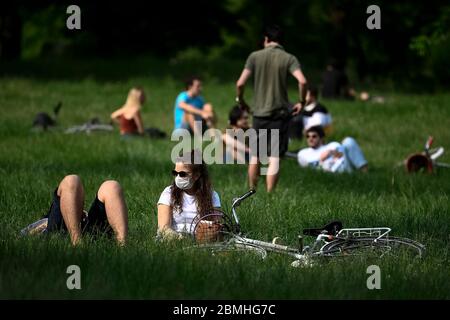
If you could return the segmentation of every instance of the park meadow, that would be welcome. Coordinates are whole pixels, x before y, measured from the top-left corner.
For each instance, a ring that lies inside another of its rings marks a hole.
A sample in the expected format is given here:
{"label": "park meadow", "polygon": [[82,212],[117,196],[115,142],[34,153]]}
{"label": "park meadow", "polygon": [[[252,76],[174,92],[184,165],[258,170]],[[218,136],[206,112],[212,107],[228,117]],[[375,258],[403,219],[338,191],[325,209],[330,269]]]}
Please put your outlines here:
{"label": "park meadow", "polygon": [[[183,249],[190,243],[159,243],[155,241],[157,218],[156,204],[162,190],[172,182],[170,153],[175,143],[167,139],[121,139],[117,128],[112,132],[65,134],[64,129],[96,117],[107,124],[111,112],[123,104],[129,89],[136,85],[143,87],[148,97],[142,111],[144,126],[158,128],[170,135],[173,125],[173,108],[176,95],[183,89],[182,79],[162,71],[160,65],[147,65],[144,73],[140,68],[136,76],[114,76],[96,77],[96,68],[103,68],[104,73],[115,66],[104,63],[86,68],[84,77],[70,76],[71,69],[78,75],[76,63],[65,67],[69,76],[61,78],[49,70],[49,76],[3,75],[0,79],[0,237],[0,298],[15,299],[143,298],[150,299],[450,299],[449,263],[450,187],[450,170],[441,169],[433,174],[407,174],[401,163],[409,154],[422,151],[426,139],[432,134],[436,145],[447,149],[441,161],[450,163],[450,93],[417,94],[397,92],[393,87],[372,92],[384,96],[385,103],[333,100],[322,100],[334,118],[333,132],[327,141],[339,141],[348,136],[356,137],[369,162],[369,173],[332,174],[301,168],[294,159],[282,159],[279,185],[272,194],[266,193],[261,182],[256,194],[238,208],[244,232],[255,238],[269,241],[279,236],[285,244],[295,245],[302,228],[321,226],[332,220],[341,220],[345,227],[391,227],[393,235],[411,238],[424,244],[428,250],[421,260],[352,258],[329,260],[309,268],[291,268],[289,258],[272,254],[264,261],[250,255],[217,257]],[[94,197],[99,184],[106,179],[116,179],[123,186],[129,211],[129,242],[124,248],[118,247],[108,239],[87,240],[79,247],[72,247],[66,235],[20,237],[20,230],[47,213],[53,191],[62,177],[74,173],[80,176],[85,186],[87,207]],[[224,210],[228,212],[232,198],[247,191],[246,165],[213,165],[209,167],[214,189],[219,193]],[[234,104],[236,79],[231,76],[222,78],[212,70],[204,78],[204,97],[214,105],[219,120],[218,129],[226,129],[228,112]],[[55,128],[43,133],[30,130],[33,118],[37,112],[50,112],[60,100],[63,105]],[[81,290],[68,290],[66,269],[72,264],[81,268]],[[381,271],[381,290],[367,290],[367,268],[377,264]],[[296,150],[306,145],[304,140],[291,142],[289,149]],[[295,98],[296,93],[293,85],[289,95]]]}

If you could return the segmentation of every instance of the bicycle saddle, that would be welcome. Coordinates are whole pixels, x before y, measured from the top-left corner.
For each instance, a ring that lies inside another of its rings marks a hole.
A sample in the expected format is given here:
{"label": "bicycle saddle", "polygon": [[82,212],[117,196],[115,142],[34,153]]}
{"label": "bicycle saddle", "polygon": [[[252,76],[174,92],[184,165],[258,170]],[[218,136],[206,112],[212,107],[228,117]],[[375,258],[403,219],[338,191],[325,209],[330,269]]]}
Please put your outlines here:
{"label": "bicycle saddle", "polygon": [[324,231],[328,234],[334,235],[338,233],[342,228],[343,226],[342,222],[338,221],[332,221],[326,225],[321,228],[313,228],[303,229],[303,233],[304,235],[313,236],[317,236],[323,232]]}

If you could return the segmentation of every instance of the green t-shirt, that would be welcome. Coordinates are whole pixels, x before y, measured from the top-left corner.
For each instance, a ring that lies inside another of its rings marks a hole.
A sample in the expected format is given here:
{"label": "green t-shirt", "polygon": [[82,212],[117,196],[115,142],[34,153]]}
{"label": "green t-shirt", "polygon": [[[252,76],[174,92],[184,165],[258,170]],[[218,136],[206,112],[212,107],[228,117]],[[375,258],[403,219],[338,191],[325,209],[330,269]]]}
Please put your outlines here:
{"label": "green t-shirt", "polygon": [[272,45],[263,49],[251,53],[248,58],[244,68],[250,70],[253,76],[254,88],[253,115],[259,117],[269,117],[273,115],[274,111],[288,107],[289,103],[288,99],[287,84],[288,75],[293,73],[295,70],[300,69],[300,65],[296,57],[286,52],[282,46],[278,45]]}

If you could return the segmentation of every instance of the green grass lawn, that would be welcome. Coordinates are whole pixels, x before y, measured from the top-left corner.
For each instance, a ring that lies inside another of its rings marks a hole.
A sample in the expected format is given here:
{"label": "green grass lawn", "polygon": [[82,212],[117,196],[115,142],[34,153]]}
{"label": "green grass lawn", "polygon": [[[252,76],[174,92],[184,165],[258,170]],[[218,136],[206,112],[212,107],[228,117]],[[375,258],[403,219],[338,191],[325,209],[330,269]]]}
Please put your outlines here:
{"label": "green grass lawn", "polygon": [[[171,129],[173,102],[182,85],[169,76],[127,78],[123,80],[99,80],[94,77],[68,80],[20,76],[4,76],[0,80],[0,298],[88,298],[211,299],[215,298],[252,299],[360,299],[450,298],[449,240],[450,210],[450,171],[441,170],[434,175],[408,175],[395,165],[410,153],[421,150],[428,134],[434,135],[436,145],[443,145],[448,151],[440,160],[450,162],[450,94],[422,95],[404,95],[391,92],[380,92],[386,97],[386,104],[324,101],[334,117],[334,132],[330,140],[339,140],[348,135],[355,137],[363,149],[370,164],[369,174],[333,175],[299,168],[294,160],[287,159],[282,162],[280,182],[274,194],[267,194],[262,188],[240,207],[241,223],[250,236],[267,240],[279,235],[286,244],[295,244],[302,227],[316,227],[334,219],[340,219],[348,227],[390,226],[394,235],[416,239],[427,246],[427,256],[419,262],[403,259],[348,259],[326,262],[307,269],[290,268],[291,259],[271,254],[264,262],[250,256],[217,258],[184,250],[182,244],[160,244],[153,241],[156,230],[156,202],[164,187],[170,184],[172,164],[169,158],[173,142],[147,139],[121,140],[118,132],[70,135],[63,134],[63,129],[86,121],[96,115],[106,122],[111,111],[122,105],[131,86],[142,85],[149,98],[143,109],[143,119],[146,126],[158,127],[169,133]],[[80,174],[86,190],[86,207],[90,204],[99,185],[106,179],[116,179],[122,184],[129,210],[130,228],[129,244],[124,248],[118,248],[106,239],[72,248],[67,237],[55,236],[48,238],[20,238],[18,231],[47,212],[52,192],[61,178],[70,173]],[[246,167],[242,165],[211,165],[210,170],[214,186],[220,195],[224,208],[229,209],[232,197],[247,191]],[[227,113],[234,101],[234,85],[232,81],[222,82],[214,79],[205,83],[205,96],[217,109],[220,129],[226,127]],[[50,110],[59,101],[63,102],[59,128],[47,133],[35,133],[30,130],[34,113]],[[81,266],[83,289],[70,291],[66,287],[66,268],[72,264]],[[381,269],[381,290],[367,290],[367,266],[377,264]],[[291,151],[304,145],[304,141],[291,144]]]}

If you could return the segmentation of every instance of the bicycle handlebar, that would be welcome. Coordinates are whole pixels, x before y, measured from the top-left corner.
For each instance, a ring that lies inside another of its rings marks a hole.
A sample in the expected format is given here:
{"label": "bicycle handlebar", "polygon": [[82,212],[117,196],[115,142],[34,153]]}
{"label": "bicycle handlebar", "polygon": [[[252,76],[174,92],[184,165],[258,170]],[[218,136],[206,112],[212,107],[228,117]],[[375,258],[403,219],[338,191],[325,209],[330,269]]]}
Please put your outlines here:
{"label": "bicycle handlebar", "polygon": [[245,199],[256,193],[256,190],[252,189],[251,189],[243,195],[237,198],[234,198],[232,202],[232,213],[235,223],[235,232],[239,234],[240,234],[240,226],[239,219],[236,212],[235,208],[240,205],[241,202]]}
{"label": "bicycle handlebar", "polygon": [[234,199],[233,202],[232,207],[236,207],[239,206],[242,201],[256,193],[256,191],[255,189],[251,189],[243,195],[239,197]]}
{"label": "bicycle handlebar", "polygon": [[431,147],[433,143],[433,137],[431,136],[429,136],[426,142],[425,147],[425,151],[428,152]]}
{"label": "bicycle handlebar", "polygon": [[241,201],[247,198],[256,193],[256,190],[254,189],[249,190],[247,193],[246,193],[240,197],[240,201]]}

